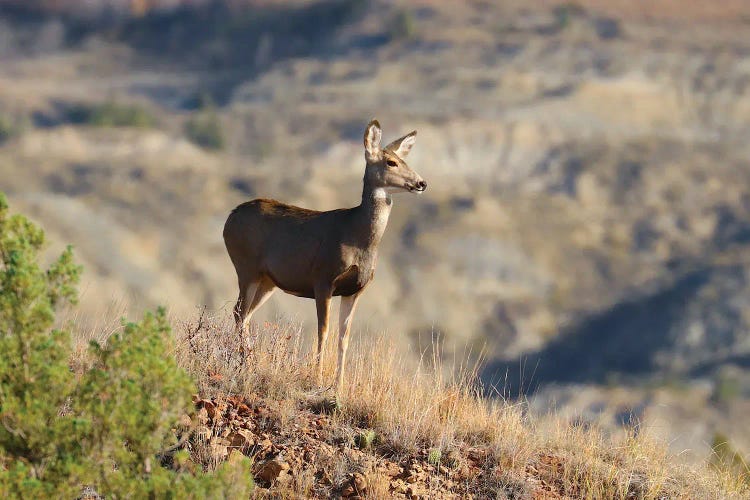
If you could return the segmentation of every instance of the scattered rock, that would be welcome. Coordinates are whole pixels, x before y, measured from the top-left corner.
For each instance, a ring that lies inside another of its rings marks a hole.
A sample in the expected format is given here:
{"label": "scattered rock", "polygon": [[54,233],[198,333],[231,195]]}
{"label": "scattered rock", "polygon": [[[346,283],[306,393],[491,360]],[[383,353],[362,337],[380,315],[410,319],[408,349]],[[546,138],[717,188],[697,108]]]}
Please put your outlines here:
{"label": "scattered rock", "polygon": [[239,449],[244,451],[248,449],[255,444],[255,440],[254,436],[251,431],[244,429],[240,428],[228,434],[227,438],[230,447]]}
{"label": "scattered rock", "polygon": [[199,423],[204,424],[204,425],[208,423],[209,419],[208,413],[206,409],[204,408],[200,408],[197,414],[197,418]]}
{"label": "scattered rock", "polygon": [[198,408],[205,410],[208,417],[212,420],[216,418],[216,406],[213,402],[209,400],[203,399],[197,403]]}
{"label": "scattered rock", "polygon": [[355,495],[355,490],[354,486],[350,483],[348,483],[342,488],[341,492],[341,496],[345,498],[350,498]]}
{"label": "scattered rock", "polygon": [[[476,446],[447,449],[437,461],[433,448],[424,448],[398,461],[374,452],[373,446],[367,446],[369,429],[353,429],[353,434],[360,443],[355,448],[337,441],[331,431],[334,425],[328,415],[301,410],[283,425],[268,425],[278,412],[274,407],[260,399],[249,399],[238,396],[231,396],[225,399],[211,400],[195,397],[198,424],[192,437],[196,447],[207,448],[212,461],[237,460],[245,455],[252,456],[254,476],[260,487],[283,492],[294,481],[314,478],[310,498],[326,498],[333,494],[349,500],[386,497],[418,499],[438,499],[471,498],[476,495],[478,484],[496,483],[499,472],[486,468],[487,450]],[[538,488],[527,490],[545,493],[531,498],[558,499],[559,486],[554,483],[537,481]],[[521,481],[530,486],[534,477],[551,477],[544,457],[535,463],[539,470],[527,469],[528,478]],[[341,463],[350,465],[355,472],[350,473],[341,484],[336,467]],[[430,456],[439,465],[430,464]]]}
{"label": "scattered rock", "polygon": [[288,470],[290,466],[285,462],[277,459],[273,459],[262,464],[255,475],[256,479],[267,483],[271,483],[277,479],[282,472]]}
{"label": "scattered rock", "polygon": [[404,494],[406,493],[408,488],[406,484],[402,479],[398,479],[391,482],[391,490],[396,493]]}
{"label": "scattered rock", "polygon": [[271,440],[267,438],[263,439],[256,444],[260,451],[265,452],[267,452],[273,449],[273,444]]}
{"label": "scattered rock", "polygon": [[242,417],[246,417],[252,414],[252,411],[249,406],[243,403],[240,403],[237,407],[237,414]]}

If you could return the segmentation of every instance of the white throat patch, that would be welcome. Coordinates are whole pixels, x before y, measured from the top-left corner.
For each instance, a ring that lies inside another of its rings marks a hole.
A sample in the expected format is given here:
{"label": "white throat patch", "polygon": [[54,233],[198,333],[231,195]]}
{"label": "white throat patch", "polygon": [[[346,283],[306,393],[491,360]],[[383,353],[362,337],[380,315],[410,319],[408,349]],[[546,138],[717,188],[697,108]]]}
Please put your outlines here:
{"label": "white throat patch", "polygon": [[386,188],[377,188],[373,191],[372,196],[374,201],[378,202],[382,200],[385,203],[375,203],[371,223],[372,235],[375,240],[379,241],[383,234],[387,224],[392,204],[392,201]]}
{"label": "white throat patch", "polygon": [[407,189],[398,187],[379,187],[381,188],[376,188],[373,192],[374,199],[388,199],[390,194],[402,193],[408,191]]}

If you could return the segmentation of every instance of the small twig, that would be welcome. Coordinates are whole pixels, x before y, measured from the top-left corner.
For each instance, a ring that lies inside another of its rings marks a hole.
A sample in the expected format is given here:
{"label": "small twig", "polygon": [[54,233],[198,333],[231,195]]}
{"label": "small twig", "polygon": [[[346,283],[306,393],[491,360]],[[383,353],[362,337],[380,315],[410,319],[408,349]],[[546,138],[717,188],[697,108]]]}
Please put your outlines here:
{"label": "small twig", "polygon": [[15,429],[9,426],[7,422],[8,419],[7,416],[3,416],[0,420],[2,424],[3,427],[11,434],[15,436],[25,440],[26,438],[25,434],[20,430]]}
{"label": "small twig", "polygon": [[199,316],[198,322],[195,329],[188,327],[188,339],[190,346],[191,350],[194,354],[198,354],[197,346],[195,342],[195,338],[203,327],[205,315],[207,307],[204,305]]}
{"label": "small twig", "polygon": [[177,443],[162,450],[156,453],[156,457],[161,461],[165,457],[170,455],[177,450],[183,447],[192,436],[195,431],[197,426],[193,423],[189,429],[181,436]]}

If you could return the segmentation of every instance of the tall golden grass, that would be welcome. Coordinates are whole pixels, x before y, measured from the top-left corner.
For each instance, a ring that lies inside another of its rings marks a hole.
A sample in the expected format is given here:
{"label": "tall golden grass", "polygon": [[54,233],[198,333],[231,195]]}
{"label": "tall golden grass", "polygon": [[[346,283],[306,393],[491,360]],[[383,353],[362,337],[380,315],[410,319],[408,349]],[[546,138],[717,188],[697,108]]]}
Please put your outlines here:
{"label": "tall golden grass", "polygon": [[[351,350],[345,386],[339,395],[333,418],[343,428],[369,428],[377,434],[380,451],[402,456],[426,449],[435,449],[447,454],[453,449],[473,448],[485,452],[489,463],[502,469],[505,475],[522,480],[530,474],[557,486],[559,491],[574,498],[682,498],[686,499],[747,498],[750,490],[740,477],[714,468],[682,465],[668,450],[667,445],[649,436],[646,430],[622,432],[622,436],[607,435],[596,428],[572,424],[557,417],[534,417],[523,402],[512,402],[488,393],[477,381],[478,364],[467,361],[456,366],[445,366],[437,343],[420,360],[402,352],[384,334],[361,339]],[[204,313],[199,319],[180,323],[175,332],[175,355],[180,365],[193,374],[203,395],[254,394],[275,402],[293,412],[328,393],[314,385],[313,358],[303,341],[304,333],[299,325],[289,322],[255,324],[248,339],[239,338],[228,315],[211,316]],[[335,368],[335,335],[331,335],[324,359],[325,380],[332,381]]]}

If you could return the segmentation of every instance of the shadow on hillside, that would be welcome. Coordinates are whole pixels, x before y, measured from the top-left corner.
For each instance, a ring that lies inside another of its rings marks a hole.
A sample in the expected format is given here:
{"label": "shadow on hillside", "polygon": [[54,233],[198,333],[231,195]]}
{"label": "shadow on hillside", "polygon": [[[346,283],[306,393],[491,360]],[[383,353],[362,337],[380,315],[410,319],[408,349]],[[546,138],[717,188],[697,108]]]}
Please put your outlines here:
{"label": "shadow on hillside", "polygon": [[692,377],[703,377],[715,374],[720,369],[725,366],[730,365],[746,369],[750,369],[750,354],[733,354],[708,362],[701,363],[692,368],[688,374]]}
{"label": "shadow on hillside", "polygon": [[543,385],[553,383],[605,383],[614,379],[626,381],[630,377],[649,374],[659,370],[654,357],[660,352],[668,351],[673,342],[671,333],[684,315],[685,306],[710,279],[713,271],[709,268],[691,272],[676,281],[670,287],[616,305],[609,309],[586,318],[568,329],[538,352],[525,355],[519,360],[490,362],[481,375],[485,383],[496,388],[509,397],[531,394]]}
{"label": "shadow on hillside", "polygon": [[116,28],[116,36],[140,51],[159,57],[178,57],[212,66],[256,68],[269,62],[311,54],[323,48],[338,32],[340,28],[354,21],[365,12],[367,5],[365,0],[322,0],[302,5],[280,5],[268,4],[232,9],[222,2],[199,8],[185,8],[152,14],[125,22]]}
{"label": "shadow on hillside", "polygon": [[202,70],[210,72],[210,88],[214,102],[220,105],[225,103],[237,85],[255,77],[273,64],[295,57],[336,55],[342,51],[360,48],[368,49],[388,42],[388,36],[355,36],[338,45],[333,42],[344,27],[359,20],[369,8],[369,0],[320,0],[300,5],[266,3],[232,8],[228,2],[218,1],[200,6],[185,5],[171,10],[156,10],[139,17],[124,14],[87,17],[76,16],[74,11],[50,11],[38,6],[17,4],[0,6],[0,20],[18,30],[19,35],[31,31],[42,33],[52,24],[56,25],[58,42],[52,47],[48,43],[32,46],[41,36],[25,36],[14,50],[19,52],[42,53],[46,51],[74,47],[94,37],[127,44],[133,48],[142,62],[152,67]]}

